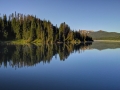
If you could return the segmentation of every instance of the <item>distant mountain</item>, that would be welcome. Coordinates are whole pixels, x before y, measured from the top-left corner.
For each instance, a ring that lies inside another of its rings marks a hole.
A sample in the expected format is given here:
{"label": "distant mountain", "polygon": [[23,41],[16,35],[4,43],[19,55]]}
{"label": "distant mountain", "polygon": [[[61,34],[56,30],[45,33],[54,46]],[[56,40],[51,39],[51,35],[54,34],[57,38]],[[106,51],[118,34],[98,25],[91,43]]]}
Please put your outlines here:
{"label": "distant mountain", "polygon": [[101,30],[95,32],[91,31],[93,32],[89,31],[89,35],[94,39],[92,40],[120,40],[120,33],[114,32],[108,32]]}

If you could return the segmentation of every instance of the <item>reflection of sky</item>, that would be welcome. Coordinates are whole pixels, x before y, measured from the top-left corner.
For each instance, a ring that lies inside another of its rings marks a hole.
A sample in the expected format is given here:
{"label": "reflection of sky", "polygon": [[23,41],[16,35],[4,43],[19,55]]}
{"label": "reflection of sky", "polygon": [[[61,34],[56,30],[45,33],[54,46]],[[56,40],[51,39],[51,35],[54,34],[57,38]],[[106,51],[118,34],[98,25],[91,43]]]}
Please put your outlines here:
{"label": "reflection of sky", "polygon": [[[119,54],[120,52],[120,48],[118,49],[108,49],[100,51],[95,49],[91,50],[85,50],[84,52],[80,53],[76,52],[76,53],[70,55],[65,61],[61,61],[59,60],[59,56],[57,56],[57,59],[53,58],[53,60],[49,63],[45,64],[41,63],[36,65],[36,66],[31,67],[27,67],[18,69],[15,70],[8,66],[7,68],[0,68],[0,87],[3,88],[11,89],[18,88],[23,90],[25,88],[30,90],[32,89],[36,90],[39,88],[46,90],[46,89],[55,90],[67,89],[68,90],[78,90],[82,89],[87,90],[85,89],[93,90],[94,89],[99,90],[97,89],[101,90],[105,89],[106,90],[120,90],[119,83],[120,85],[120,77],[119,79],[120,73],[119,71],[120,67],[120,58]],[[3,86],[6,85],[8,86],[8,88]]]}

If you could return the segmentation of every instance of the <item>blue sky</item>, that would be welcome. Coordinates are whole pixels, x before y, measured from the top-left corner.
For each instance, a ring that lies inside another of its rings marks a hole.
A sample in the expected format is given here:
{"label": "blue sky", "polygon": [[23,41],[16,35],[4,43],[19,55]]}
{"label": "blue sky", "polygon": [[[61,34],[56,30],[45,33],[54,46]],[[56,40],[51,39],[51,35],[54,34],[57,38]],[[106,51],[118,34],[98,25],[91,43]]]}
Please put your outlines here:
{"label": "blue sky", "polygon": [[57,24],[59,27],[60,23],[65,22],[72,28],[70,29],[76,29],[76,30],[80,29],[89,30],[95,30],[93,31],[103,30],[113,32],[120,32],[120,0],[0,0],[0,12],[2,16],[2,14],[6,14],[8,15],[15,12],[26,14],[30,14],[35,15],[41,19],[51,20],[50,21],[55,25]]}

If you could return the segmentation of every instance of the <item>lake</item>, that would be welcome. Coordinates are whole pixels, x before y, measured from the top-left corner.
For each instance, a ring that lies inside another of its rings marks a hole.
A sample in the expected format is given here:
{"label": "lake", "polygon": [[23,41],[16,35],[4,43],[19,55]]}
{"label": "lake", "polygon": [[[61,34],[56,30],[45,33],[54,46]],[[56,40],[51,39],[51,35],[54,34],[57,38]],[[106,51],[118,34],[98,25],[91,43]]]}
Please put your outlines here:
{"label": "lake", "polygon": [[120,90],[120,43],[118,42],[94,42],[92,43],[70,44],[61,44],[39,45],[29,44],[25,45],[0,45],[0,90]]}

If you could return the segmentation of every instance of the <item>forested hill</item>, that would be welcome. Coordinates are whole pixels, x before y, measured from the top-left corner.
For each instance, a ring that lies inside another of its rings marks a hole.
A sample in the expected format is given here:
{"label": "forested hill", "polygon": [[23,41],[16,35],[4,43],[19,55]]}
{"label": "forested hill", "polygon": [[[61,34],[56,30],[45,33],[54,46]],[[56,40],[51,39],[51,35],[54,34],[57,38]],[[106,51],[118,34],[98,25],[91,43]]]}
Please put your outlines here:
{"label": "forested hill", "polygon": [[40,40],[38,41],[44,43],[63,42],[73,42],[88,41],[92,41],[92,37],[88,36],[86,32],[76,31],[70,29],[70,28],[65,22],[61,23],[59,27],[55,26],[48,20],[42,20],[36,17],[37,16],[29,15],[25,15],[18,13],[15,12],[8,16],[6,14],[2,15],[1,14],[0,21],[0,41],[4,41],[17,40],[21,40],[21,39],[26,41],[27,42],[31,42],[36,40]]}
{"label": "forested hill", "polygon": [[112,32],[108,32],[100,30],[96,32],[90,32],[89,35],[95,40],[120,40],[120,33]]}

